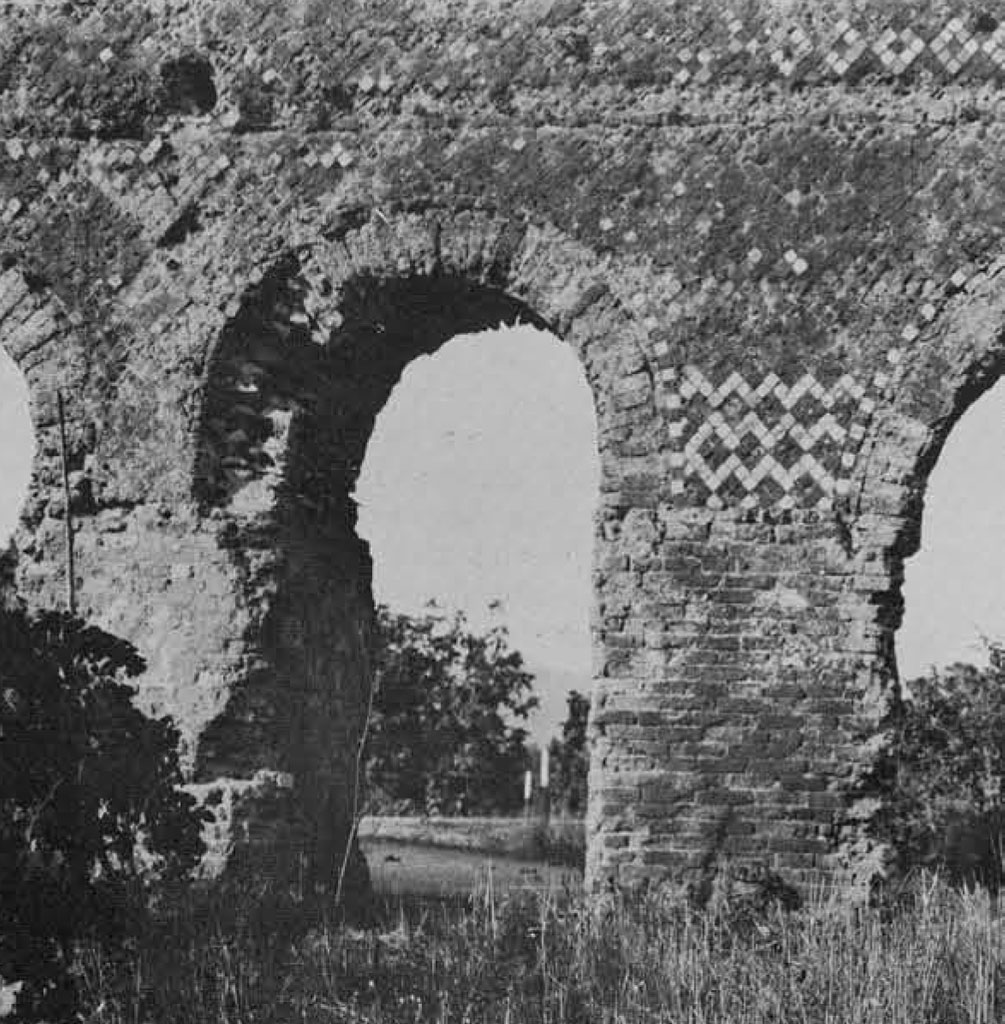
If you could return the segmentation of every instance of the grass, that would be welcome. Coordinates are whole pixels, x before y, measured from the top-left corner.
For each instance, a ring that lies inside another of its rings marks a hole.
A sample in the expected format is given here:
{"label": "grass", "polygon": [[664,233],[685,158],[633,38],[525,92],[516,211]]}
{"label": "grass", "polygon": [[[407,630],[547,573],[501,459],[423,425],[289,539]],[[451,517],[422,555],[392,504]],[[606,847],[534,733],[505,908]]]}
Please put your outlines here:
{"label": "grass", "polygon": [[341,926],[324,910],[262,893],[174,910],[115,959],[90,948],[80,949],[75,967],[88,1021],[97,1024],[304,1022],[469,1022],[473,1024],[671,1022],[683,1024],[925,1024],[990,1023],[1005,1020],[1005,938],[984,894],[953,891],[937,878],[927,877],[916,884],[911,905],[892,912],[817,902],[795,912],[724,904],[709,912],[689,909],[659,896],[612,898],[590,907],[574,892],[502,893],[484,885],[465,898],[387,900],[372,927],[362,930]]}

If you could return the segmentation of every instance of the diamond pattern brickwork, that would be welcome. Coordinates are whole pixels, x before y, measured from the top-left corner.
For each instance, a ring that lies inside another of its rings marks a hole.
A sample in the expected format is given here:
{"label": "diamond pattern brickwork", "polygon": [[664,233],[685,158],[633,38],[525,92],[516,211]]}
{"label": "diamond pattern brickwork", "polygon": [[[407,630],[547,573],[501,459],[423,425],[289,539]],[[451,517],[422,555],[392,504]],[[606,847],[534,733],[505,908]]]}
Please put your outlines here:
{"label": "diamond pattern brickwork", "polygon": [[[1005,29],[992,23],[969,23],[965,18],[956,15],[943,22],[898,27],[858,24],[844,17],[831,24],[784,24],[777,28],[755,29],[733,16],[713,39],[700,46],[683,50],[678,56],[682,66],[673,80],[681,86],[711,83],[728,69],[734,73],[741,64],[785,79],[823,77],[843,79],[868,69],[880,74],[902,76],[924,67],[930,73],[952,79],[965,70],[981,76],[1000,74],[1005,66]],[[700,70],[695,67],[695,56],[700,54]]]}
{"label": "diamond pattern brickwork", "polygon": [[986,72],[1000,71],[1005,60],[1001,28],[991,32],[970,31],[961,17],[953,17],[937,32],[911,27],[868,30],[843,18],[836,22],[829,31],[825,28],[815,33],[801,25],[781,30],[767,37],[752,36],[745,39],[741,24],[735,20],[731,26],[731,50],[752,56],[762,53],[781,77],[790,78],[804,65],[807,71],[818,70],[839,78],[849,75],[864,61],[872,61],[878,70],[896,76],[903,75],[924,63],[930,71],[952,77],[957,75],[980,55],[986,58],[982,70]]}
{"label": "diamond pattern brickwork", "polygon": [[772,371],[753,384],[735,370],[717,384],[695,366],[688,365],[663,377],[668,386],[665,402],[671,413],[670,434],[677,442],[671,486],[673,492],[715,510],[731,503],[747,509],[761,506],[829,508],[846,490],[855,451],[876,405],[864,386],[848,373],[826,385],[807,372],[788,382]]}

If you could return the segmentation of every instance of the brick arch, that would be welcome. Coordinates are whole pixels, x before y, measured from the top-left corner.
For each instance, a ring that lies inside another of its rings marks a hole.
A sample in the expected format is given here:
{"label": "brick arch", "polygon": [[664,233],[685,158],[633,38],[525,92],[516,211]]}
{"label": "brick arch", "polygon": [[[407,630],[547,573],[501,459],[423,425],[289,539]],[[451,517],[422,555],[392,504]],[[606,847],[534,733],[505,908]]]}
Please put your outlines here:
{"label": "brick arch", "polygon": [[[295,237],[285,256],[273,258],[270,270],[256,269],[227,307],[232,316],[206,349],[201,412],[196,418],[196,434],[207,419],[205,403],[212,390],[211,378],[222,350],[242,329],[237,320],[261,304],[261,296],[281,279],[294,288],[300,336],[313,338],[316,352],[343,353],[340,304],[345,300],[360,302],[366,290],[401,282],[428,282],[429,288],[449,288],[449,281],[499,294],[501,314],[548,329],[575,349],[591,388],[601,431],[610,420],[611,431],[624,433],[624,410],[633,410],[632,450],[653,459],[667,446],[666,415],[656,383],[655,357],[647,328],[633,315],[630,302],[605,275],[606,265],[591,249],[573,242],[553,228],[486,214],[451,215],[445,212],[387,218],[377,211],[362,224],[331,239],[308,232]],[[454,334],[495,324],[476,315],[463,328],[446,327]],[[201,475],[197,440],[193,475]],[[430,327],[442,332],[443,324]]]}
{"label": "brick arch", "polygon": [[[857,735],[855,762],[867,766],[880,751],[886,739],[885,724],[899,687],[895,638],[904,616],[903,586],[905,561],[919,549],[926,483],[952,429],[969,408],[998,380],[1005,368],[1005,294],[993,277],[981,277],[971,288],[948,299],[922,332],[912,323],[900,336],[913,347],[892,349],[897,358],[884,360],[868,382],[873,406],[860,439],[847,449],[851,466],[843,496],[836,502],[833,516],[835,563],[843,580],[839,602],[843,688],[856,697],[841,721],[842,729]],[[860,782],[841,787],[842,806],[852,808],[857,825],[849,829],[842,814],[835,818],[837,844],[833,864],[851,869],[851,877],[866,881],[882,853],[870,840],[868,823],[876,808],[864,773]]]}
{"label": "brick arch", "polygon": [[951,432],[970,407],[1005,374],[1005,292],[1000,281],[991,276],[950,302],[928,337],[921,337],[919,347],[906,359],[863,444],[854,492],[852,541],[857,563],[862,567],[862,590],[872,590],[869,600],[876,610],[874,628],[883,679],[896,678],[894,636],[903,619],[904,561],[919,550],[927,481]]}
{"label": "brick arch", "polygon": [[[638,476],[657,482],[662,433],[640,328],[581,248],[567,244],[555,232],[487,217],[470,217],[452,227],[430,218],[405,217],[395,224],[377,216],[335,240],[298,240],[245,291],[210,350],[196,430],[191,492],[202,521],[215,530],[241,581],[240,636],[231,637],[230,691],[198,728],[194,773],[204,786],[215,778],[240,779],[265,769],[291,781],[281,838],[273,831],[266,844],[306,851],[320,877],[330,878],[352,805],[354,757],[369,685],[368,640],[373,614],[369,549],[355,533],[356,512],[351,496],[374,421],[407,364],[418,355],[431,353],[453,336],[520,321],[549,329],[575,347],[594,395],[600,452],[608,470],[598,505],[597,566],[613,562],[611,524],[629,515],[637,500]],[[603,675],[609,655],[616,657],[617,627],[596,632],[597,671]],[[264,810],[249,800],[243,821],[254,834]],[[605,604],[608,576],[597,579],[597,604]]]}

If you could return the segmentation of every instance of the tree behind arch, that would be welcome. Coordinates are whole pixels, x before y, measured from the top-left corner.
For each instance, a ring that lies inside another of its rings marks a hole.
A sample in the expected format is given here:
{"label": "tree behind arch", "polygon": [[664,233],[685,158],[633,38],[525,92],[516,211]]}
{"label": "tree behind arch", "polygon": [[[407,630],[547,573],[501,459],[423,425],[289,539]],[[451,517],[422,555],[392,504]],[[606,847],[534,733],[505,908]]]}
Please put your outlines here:
{"label": "tree behind arch", "polygon": [[576,690],[571,690],[567,697],[567,716],[563,724],[561,739],[553,739],[549,746],[552,777],[552,798],[569,815],[583,815],[586,811],[589,756],[587,739],[588,733],[589,698]]}
{"label": "tree behind arch", "polygon": [[507,630],[497,626],[480,635],[470,632],[463,612],[449,616],[435,609],[421,616],[397,615],[382,605],[378,610],[375,652],[375,700],[368,738],[366,768],[372,809],[401,813],[464,814],[504,813],[522,806],[522,782],[526,761],[526,731],[519,724],[539,702],[530,692],[533,676],[524,669],[522,654],[509,648]]}
{"label": "tree behind arch", "polygon": [[876,769],[884,799],[882,811],[874,826],[879,837],[889,843],[895,855],[894,867],[900,875],[922,865],[937,868],[958,882],[984,884],[996,895],[1001,886],[1005,829],[1005,646],[990,642],[987,669],[959,663],[910,681],[909,694],[890,718],[892,742]]}

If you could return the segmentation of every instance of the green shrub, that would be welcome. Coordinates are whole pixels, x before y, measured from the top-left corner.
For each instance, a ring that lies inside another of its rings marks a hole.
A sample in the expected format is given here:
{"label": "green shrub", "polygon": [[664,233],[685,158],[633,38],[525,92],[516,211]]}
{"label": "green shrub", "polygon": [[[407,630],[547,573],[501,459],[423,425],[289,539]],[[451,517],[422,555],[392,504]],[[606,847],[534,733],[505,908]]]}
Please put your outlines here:
{"label": "green shrub", "polygon": [[990,664],[985,670],[961,663],[909,682],[906,695],[892,718],[892,742],[879,768],[885,805],[876,825],[879,836],[892,845],[897,872],[903,874],[924,866],[940,870],[957,883],[986,885],[996,894],[1002,881],[1001,837],[1005,821],[1002,802],[1002,785],[1005,778],[1005,648],[995,643],[989,648]]}
{"label": "green shrub", "polygon": [[66,971],[74,942],[85,938],[109,945],[128,934],[154,884],[183,876],[195,866],[202,852],[201,819],[192,797],[177,788],[182,781],[177,756],[177,731],[168,719],[147,719],[132,703],[133,689],[123,681],[145,668],[133,646],[64,613],[47,613],[31,618],[19,611],[0,611],[0,907],[0,978],[24,982],[15,1011],[23,1017],[68,1018],[74,992]]}
{"label": "green shrub", "polygon": [[587,782],[589,766],[588,723],[590,702],[588,698],[576,690],[571,690],[567,696],[567,716],[562,726],[562,737],[551,741],[549,751],[553,776],[551,790],[552,799],[566,814],[583,816],[586,812],[588,789]]}
{"label": "green shrub", "polygon": [[523,775],[526,762],[526,730],[519,725],[537,705],[538,699],[530,693],[533,676],[525,669],[521,653],[510,649],[507,631],[498,625],[481,634],[469,631],[464,614],[447,615],[434,607],[421,617],[394,613],[382,606],[378,609],[375,644],[375,694],[366,748],[366,772],[369,808],[378,813],[463,815],[513,812],[521,808]]}

